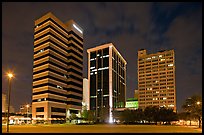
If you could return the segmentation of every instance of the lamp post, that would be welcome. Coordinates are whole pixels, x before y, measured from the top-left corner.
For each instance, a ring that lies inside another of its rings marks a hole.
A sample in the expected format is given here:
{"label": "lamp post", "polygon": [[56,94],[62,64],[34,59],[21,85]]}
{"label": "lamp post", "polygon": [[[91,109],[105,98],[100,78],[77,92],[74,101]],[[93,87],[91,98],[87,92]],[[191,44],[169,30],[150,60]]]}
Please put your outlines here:
{"label": "lamp post", "polygon": [[11,85],[11,79],[13,78],[13,74],[12,73],[8,73],[7,75],[9,80],[9,84],[8,97],[8,107],[7,120],[7,132],[9,132],[9,117],[10,103],[10,99]]}
{"label": "lamp post", "polygon": [[26,105],[27,109],[27,125],[28,123],[28,112],[29,104]]}
{"label": "lamp post", "polygon": [[[199,126],[198,124],[199,128],[201,128],[201,123],[202,115],[199,114],[199,112],[197,112],[198,114],[198,120],[199,124],[198,122]],[[198,111],[199,110],[201,109],[201,113],[202,113],[202,105],[201,104],[203,103],[199,101],[196,102],[196,103],[198,107]],[[201,105],[201,106],[200,106],[200,105]]]}

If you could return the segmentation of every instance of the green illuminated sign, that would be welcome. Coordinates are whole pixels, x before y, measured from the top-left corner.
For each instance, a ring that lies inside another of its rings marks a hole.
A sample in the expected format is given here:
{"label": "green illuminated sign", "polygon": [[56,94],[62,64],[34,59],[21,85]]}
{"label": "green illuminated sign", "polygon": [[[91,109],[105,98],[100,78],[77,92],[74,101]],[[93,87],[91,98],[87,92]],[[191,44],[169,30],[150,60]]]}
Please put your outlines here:
{"label": "green illuminated sign", "polygon": [[138,108],[138,101],[127,101],[126,104],[126,108]]}

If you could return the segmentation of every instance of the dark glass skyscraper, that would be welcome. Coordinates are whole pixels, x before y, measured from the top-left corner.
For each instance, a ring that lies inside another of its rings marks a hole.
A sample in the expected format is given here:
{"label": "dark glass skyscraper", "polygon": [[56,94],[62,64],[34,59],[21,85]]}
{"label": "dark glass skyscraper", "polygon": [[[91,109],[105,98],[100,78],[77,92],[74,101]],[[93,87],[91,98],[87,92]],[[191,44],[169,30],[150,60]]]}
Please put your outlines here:
{"label": "dark glass skyscraper", "polygon": [[97,118],[101,120],[103,116],[104,121],[109,122],[107,121],[111,122],[113,121],[112,117],[112,113],[111,111],[115,108],[121,108],[125,107],[126,95],[126,62],[124,59],[113,45],[114,44],[110,43],[93,48],[87,50],[88,54],[88,76],[90,92],[90,110],[94,110],[97,117]]}

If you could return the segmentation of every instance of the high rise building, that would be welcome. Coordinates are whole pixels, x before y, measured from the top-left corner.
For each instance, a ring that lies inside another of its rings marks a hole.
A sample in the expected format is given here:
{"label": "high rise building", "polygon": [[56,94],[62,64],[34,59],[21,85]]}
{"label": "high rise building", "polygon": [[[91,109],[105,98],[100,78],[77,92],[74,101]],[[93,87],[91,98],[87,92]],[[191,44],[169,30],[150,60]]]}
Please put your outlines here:
{"label": "high rise building", "polygon": [[57,122],[54,120],[59,119],[63,120],[67,117],[72,113],[77,114],[81,108],[83,84],[83,78],[82,74],[83,68],[83,32],[81,27],[72,20],[65,23],[61,21],[51,13],[49,12],[35,21],[34,34],[34,56],[33,71],[32,110],[32,117],[35,121],[38,118],[42,118],[50,123]]}
{"label": "high rise building", "polygon": [[138,51],[138,87],[139,93],[138,97],[139,101],[139,108],[145,108],[145,107],[150,105],[170,108],[176,111],[176,95],[175,74],[175,67],[174,50],[166,50],[160,51],[154,54],[147,54],[146,49],[142,49]]}
{"label": "high rise building", "polygon": [[90,102],[89,103],[90,97],[90,93],[88,80],[89,79],[85,78],[83,80],[83,96],[82,107],[85,107],[82,109],[89,110],[89,106]]}
{"label": "high rise building", "polygon": [[[2,113],[7,113],[8,111],[8,106],[6,94],[2,93]],[[9,111],[11,113],[15,113],[15,110],[13,106],[11,105],[10,104]]]}
{"label": "high rise building", "polygon": [[105,117],[104,121],[108,122],[112,122],[113,120],[111,111],[115,108],[123,108],[125,107],[126,95],[126,64],[127,64],[125,60],[117,50],[112,43],[108,43],[103,45],[88,49],[87,51],[88,53],[88,75],[90,94],[90,110],[94,110],[97,117],[100,120]]}
{"label": "high rise building", "polygon": [[138,92],[138,90],[134,90],[134,98],[138,99],[139,90]]}
{"label": "high rise building", "polygon": [[6,95],[7,94],[2,93],[2,111],[3,113],[7,112],[8,108],[7,100]]}

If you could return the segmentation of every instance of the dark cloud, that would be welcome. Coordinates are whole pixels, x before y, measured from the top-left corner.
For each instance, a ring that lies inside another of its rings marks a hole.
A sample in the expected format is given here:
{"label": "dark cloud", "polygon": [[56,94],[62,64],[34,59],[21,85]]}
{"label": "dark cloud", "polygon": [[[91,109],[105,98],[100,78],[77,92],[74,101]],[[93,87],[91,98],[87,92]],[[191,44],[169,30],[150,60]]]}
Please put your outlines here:
{"label": "dark cloud", "polygon": [[173,2],[169,3],[135,2],[71,2],[22,2],[18,3],[12,2],[4,2],[2,5],[2,66],[2,92],[6,93],[8,83],[5,74],[11,68],[17,76],[13,82],[11,103],[15,106],[16,110],[18,110],[20,105],[31,101],[32,89],[32,76],[33,54],[33,35],[34,21],[50,11],[63,22],[73,19],[83,28],[84,32],[84,77],[87,77],[87,49],[108,42],[112,42],[128,63],[127,66],[127,98],[132,97],[135,89],[137,89],[137,51],[142,48],[147,49],[147,53],[155,53],[162,49],[175,49],[176,61],[176,82],[178,109],[186,97],[190,96],[195,93],[201,93],[202,91],[201,75],[202,53],[202,36],[202,11],[201,3],[182,3]]}

